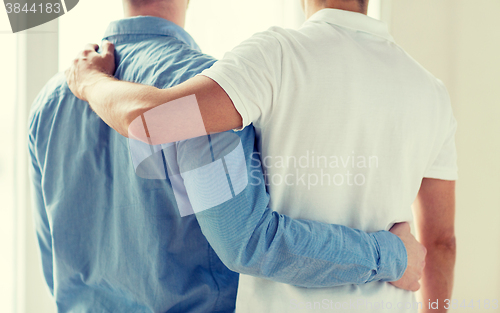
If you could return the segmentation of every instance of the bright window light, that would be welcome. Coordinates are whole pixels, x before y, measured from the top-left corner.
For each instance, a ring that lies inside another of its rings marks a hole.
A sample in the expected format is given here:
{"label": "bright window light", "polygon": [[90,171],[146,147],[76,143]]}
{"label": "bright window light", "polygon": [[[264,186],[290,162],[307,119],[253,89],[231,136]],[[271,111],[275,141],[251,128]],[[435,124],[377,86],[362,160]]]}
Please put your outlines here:
{"label": "bright window light", "polygon": [[[187,15],[186,28],[200,46],[204,52],[219,59],[223,57],[224,53],[229,51],[241,42],[259,31],[264,31],[272,26],[298,29],[304,21],[304,16],[298,0],[254,0],[250,4],[232,0],[191,0]],[[368,15],[380,20],[381,12],[381,0],[370,0]]]}
{"label": "bright window light", "polygon": [[186,30],[190,33],[200,46],[203,52],[213,56],[219,59],[223,57],[224,53],[229,51],[237,45],[257,32],[264,31],[273,26],[279,26],[289,28],[299,28],[304,19],[299,0],[254,0],[249,2],[230,0],[191,0],[189,6],[186,23]]}
{"label": "bright window light", "polygon": [[[272,26],[279,26],[289,28],[299,28],[304,21],[304,17],[300,7],[300,0],[255,0],[250,4],[243,2],[231,0],[191,0],[188,9],[186,25],[186,29],[198,43],[204,52],[217,58],[222,58],[225,52],[229,51],[238,44],[257,32],[265,30]],[[99,43],[110,21],[117,20],[123,17],[122,2],[118,0],[101,1],[97,0],[80,1],[75,8],[59,18],[60,32],[59,50],[60,54],[59,70],[62,71],[67,68],[73,59],[86,43]],[[370,0],[368,15],[380,20],[381,10],[381,0]]]}
{"label": "bright window light", "polygon": [[381,0],[370,0],[369,3],[368,12],[368,16],[369,16],[376,19],[381,19]]}
{"label": "bright window light", "polygon": [[4,47],[10,47],[7,49],[3,49],[0,53],[0,66],[2,75],[0,75],[0,86],[2,86],[2,91],[0,96],[2,113],[0,116],[0,133],[4,134],[0,138],[0,169],[0,206],[2,214],[2,226],[0,229],[0,251],[2,251],[2,257],[0,257],[0,312],[14,312],[15,291],[15,235],[14,194],[13,184],[14,180],[13,166],[14,162],[14,123],[15,110],[16,72],[16,35],[12,34],[9,21],[5,10],[0,10],[0,38]]}
{"label": "bright window light", "polygon": [[84,47],[88,43],[95,43],[100,44],[105,31],[110,22],[116,20],[123,18],[122,2],[119,0],[86,0],[84,1],[79,1],[78,5],[64,15],[58,18],[59,22],[59,71],[63,71],[68,68],[74,58]]}

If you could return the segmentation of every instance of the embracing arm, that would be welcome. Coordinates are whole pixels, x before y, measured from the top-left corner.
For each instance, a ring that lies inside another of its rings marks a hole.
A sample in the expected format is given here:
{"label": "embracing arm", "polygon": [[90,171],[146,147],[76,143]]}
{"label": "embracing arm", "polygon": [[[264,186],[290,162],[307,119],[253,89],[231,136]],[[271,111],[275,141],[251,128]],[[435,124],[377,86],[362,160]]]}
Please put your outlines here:
{"label": "embracing arm", "polygon": [[[271,210],[258,154],[254,147],[253,129],[248,128],[237,134],[217,134],[209,139],[199,138],[177,143],[176,159],[166,158],[169,165],[179,169],[183,180],[182,186],[185,190],[177,194],[186,194],[192,204],[203,233],[226,266],[237,272],[303,287],[330,287],[349,284],[363,284],[373,281],[393,281],[397,287],[415,291],[423,268],[424,250],[411,234],[408,223],[396,224],[390,232],[384,231],[369,233],[343,226],[313,221],[295,219]],[[226,152],[237,149],[240,136],[244,152],[238,157],[231,156]],[[220,201],[221,196],[231,188],[233,196]],[[218,171],[227,172],[223,175],[217,175]],[[246,171],[248,180],[243,177]]]}
{"label": "embracing arm", "polygon": [[[98,45],[89,45],[74,62],[73,66],[66,71],[69,86],[75,95],[82,100],[88,101],[93,110],[111,127],[124,136],[129,137],[129,128],[133,121],[139,118],[145,113],[157,107],[162,106],[165,117],[169,118],[169,105],[172,101],[192,95],[196,96],[197,104],[203,120],[205,131],[197,135],[199,136],[209,133],[221,132],[242,126],[242,119],[226,92],[215,82],[209,78],[202,76],[195,77],[177,86],[167,89],[160,89],[151,86],[117,80],[110,75],[114,72],[114,46],[106,41],[102,46],[103,50],[101,54],[96,52]],[[195,128],[199,125],[190,125],[190,119],[183,121],[173,120],[162,124],[162,134],[176,133],[178,125]],[[185,138],[181,137],[165,139],[163,143],[192,138],[188,134]],[[183,113],[182,117],[191,115]]]}
{"label": "embracing arm", "polygon": [[[343,226],[293,219],[270,210],[265,202],[253,203],[258,199],[267,199],[264,189],[258,198],[249,190],[247,195],[243,193],[224,205],[197,214],[203,231],[218,254],[229,267],[244,273],[302,286],[334,286],[343,284],[364,283],[375,280],[392,281],[401,278],[394,285],[414,291],[422,269],[420,260],[423,254],[419,245],[404,226],[396,226],[396,231],[401,240],[387,232],[369,234]],[[110,126],[125,136],[144,140],[135,134],[129,134],[130,127],[136,120],[150,140],[151,131],[145,117],[161,107],[166,109],[177,100],[194,95],[197,101],[196,106],[203,121],[203,131],[195,135],[199,136],[209,133],[215,133],[241,127],[243,122],[227,94],[217,83],[206,77],[196,77],[170,89],[162,90],[153,87],[119,81],[110,76],[114,71],[113,46],[108,43],[103,46],[103,54],[96,53],[97,46],[90,46],[67,72],[68,84],[77,97],[89,102],[96,113]],[[192,115],[174,111],[182,122],[170,117],[176,114],[162,114],[168,121],[162,120],[154,125],[162,127],[157,133],[164,134],[179,133],[179,129],[196,128],[187,117]],[[154,144],[172,142],[195,137],[186,135],[168,138]],[[405,246],[408,251],[408,268],[406,264]],[[157,114],[152,114],[153,120]]]}

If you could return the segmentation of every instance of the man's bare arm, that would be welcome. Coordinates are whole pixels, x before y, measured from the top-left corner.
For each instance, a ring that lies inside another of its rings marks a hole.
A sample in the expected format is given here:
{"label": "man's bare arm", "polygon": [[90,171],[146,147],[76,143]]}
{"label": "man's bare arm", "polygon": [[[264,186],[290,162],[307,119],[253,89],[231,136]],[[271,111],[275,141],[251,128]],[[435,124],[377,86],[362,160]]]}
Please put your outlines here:
{"label": "man's bare arm", "polygon": [[455,206],[455,182],[433,179],[424,178],[421,187],[414,205],[414,211],[416,220],[417,236],[419,240],[427,249],[426,264],[421,282],[421,296],[424,303],[428,303],[429,299],[433,302],[439,299],[439,310],[429,310],[425,304],[422,312],[447,312],[444,308],[446,299],[450,299],[452,293],[456,252],[456,245],[454,228]]}
{"label": "man's bare arm", "polygon": [[[226,92],[215,82],[209,78],[201,76],[195,77],[177,86],[167,89],[160,89],[150,86],[116,80],[111,76],[114,71],[114,46],[107,42],[103,45],[101,54],[96,52],[97,45],[88,45],[74,62],[72,67],[66,71],[69,87],[78,98],[89,102],[94,111],[111,127],[124,136],[129,137],[129,126],[143,114],[157,107],[162,106],[162,114],[169,116],[169,103],[175,100],[189,96],[195,95],[206,133],[222,132],[242,126],[242,119]],[[190,111],[185,114],[178,114],[178,118],[174,123],[168,122],[162,123],[162,134],[178,133],[179,124],[189,128],[189,122]],[[175,137],[170,140],[166,138],[164,142],[172,142],[188,138]]]}

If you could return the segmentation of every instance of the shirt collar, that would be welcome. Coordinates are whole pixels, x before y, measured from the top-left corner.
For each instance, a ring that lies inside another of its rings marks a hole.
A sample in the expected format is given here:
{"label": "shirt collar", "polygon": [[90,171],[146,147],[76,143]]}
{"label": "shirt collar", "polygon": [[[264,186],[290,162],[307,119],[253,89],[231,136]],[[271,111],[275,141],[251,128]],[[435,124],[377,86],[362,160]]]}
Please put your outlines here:
{"label": "shirt collar", "polygon": [[199,51],[200,49],[194,40],[183,28],[172,22],[162,18],[150,16],[137,16],[118,20],[110,23],[104,35],[103,39],[114,41],[109,37],[124,35],[147,35],[168,36],[173,37],[184,42],[192,48]]}
{"label": "shirt collar", "polygon": [[390,35],[387,24],[379,20],[369,17],[364,14],[344,10],[334,9],[322,9],[310,17],[308,21],[320,21],[332,24],[362,32],[368,33],[377,36],[384,38],[394,43],[394,38]]}

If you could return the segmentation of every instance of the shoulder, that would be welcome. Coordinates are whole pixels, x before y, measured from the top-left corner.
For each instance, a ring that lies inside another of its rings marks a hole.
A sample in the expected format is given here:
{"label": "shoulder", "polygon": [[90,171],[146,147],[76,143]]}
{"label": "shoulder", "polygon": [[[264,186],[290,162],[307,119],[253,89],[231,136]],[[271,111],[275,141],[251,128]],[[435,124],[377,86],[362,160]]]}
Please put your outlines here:
{"label": "shoulder", "polygon": [[257,42],[265,46],[275,47],[280,46],[284,43],[292,39],[297,32],[292,30],[274,26],[264,31],[256,33],[245,42]]}
{"label": "shoulder", "polygon": [[66,79],[64,73],[58,73],[49,80],[41,90],[33,102],[29,116],[28,124],[29,136],[35,138],[40,129],[40,125],[42,125],[46,128],[50,128],[50,124],[53,120],[59,109],[60,105],[70,99],[73,101],[81,101],[73,95],[66,82]]}
{"label": "shoulder", "polygon": [[65,74],[61,72],[52,77],[44,86],[38,94],[34,101],[32,105],[31,111],[32,115],[44,110],[52,103],[57,102],[61,98],[67,96],[68,94],[72,94],[66,82]]}
{"label": "shoulder", "polygon": [[422,95],[429,95],[429,100],[433,100],[439,104],[451,114],[449,93],[444,83],[426,68],[422,64],[412,57],[409,53],[396,43],[393,43],[395,54],[393,54],[392,62],[397,63],[400,69],[405,72],[406,75],[412,79],[414,88],[418,88]]}
{"label": "shoulder", "polygon": [[162,37],[157,37],[130,44],[124,44],[116,47],[117,59],[117,69],[115,75],[118,79],[121,79],[154,86],[158,88],[167,88],[181,83],[195,76],[211,66],[216,62],[215,58],[202,52],[181,40],[173,37],[164,36]]}
{"label": "shoulder", "polygon": [[290,35],[287,30],[279,27],[272,27],[265,31],[255,33],[249,38],[245,40],[235,47],[229,52],[225,54],[222,60],[216,63],[220,64],[229,60],[238,59],[245,60],[249,64],[259,64],[259,62],[268,61],[274,62],[278,59],[283,56],[283,46],[287,46],[286,42],[290,40]]}
{"label": "shoulder", "polygon": [[446,88],[441,80],[436,77],[419,62],[414,58],[404,49],[396,43],[391,43],[395,53],[392,54],[393,58],[393,62],[400,62],[401,68],[407,71],[417,74],[421,77],[423,81],[434,87],[441,92],[446,92]]}

